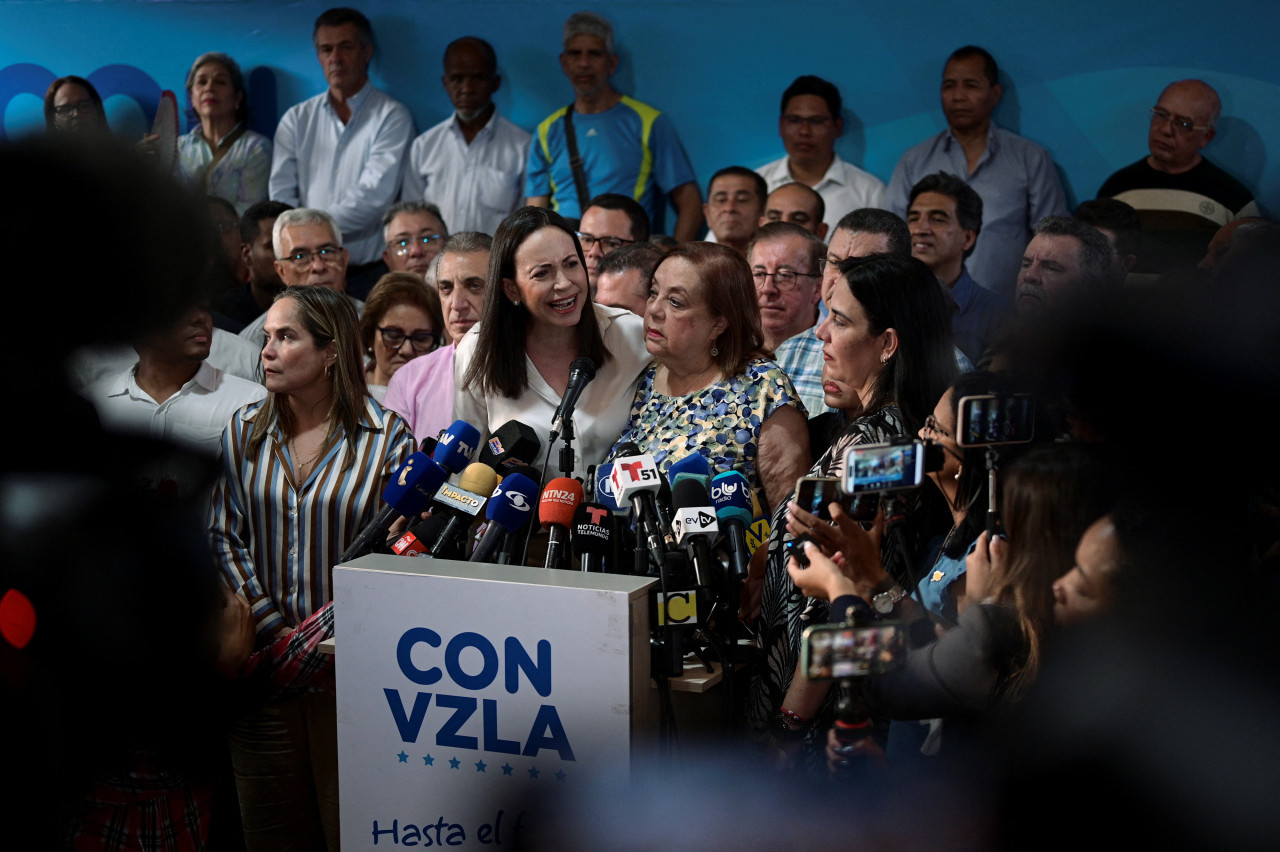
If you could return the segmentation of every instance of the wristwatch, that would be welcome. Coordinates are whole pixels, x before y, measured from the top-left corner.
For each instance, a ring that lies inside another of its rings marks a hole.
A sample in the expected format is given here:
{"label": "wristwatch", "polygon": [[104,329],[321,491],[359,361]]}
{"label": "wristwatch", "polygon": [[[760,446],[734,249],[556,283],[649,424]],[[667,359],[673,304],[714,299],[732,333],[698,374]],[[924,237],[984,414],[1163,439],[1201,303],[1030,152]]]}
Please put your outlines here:
{"label": "wristwatch", "polygon": [[886,591],[875,594],[872,598],[872,605],[876,612],[882,615],[886,615],[892,612],[895,605],[904,598],[907,594],[903,588],[895,583]]}

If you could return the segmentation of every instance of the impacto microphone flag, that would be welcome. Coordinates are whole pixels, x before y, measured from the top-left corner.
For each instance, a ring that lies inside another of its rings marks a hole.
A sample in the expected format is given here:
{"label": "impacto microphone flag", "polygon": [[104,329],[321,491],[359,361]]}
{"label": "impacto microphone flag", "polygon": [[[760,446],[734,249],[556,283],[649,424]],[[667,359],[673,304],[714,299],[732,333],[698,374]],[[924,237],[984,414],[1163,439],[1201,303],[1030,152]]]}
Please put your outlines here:
{"label": "impacto microphone flag", "polygon": [[487,527],[471,557],[471,562],[489,562],[501,547],[505,537],[520,530],[531,519],[538,494],[538,486],[535,481],[520,473],[511,473],[504,477],[489,499],[486,509]]}

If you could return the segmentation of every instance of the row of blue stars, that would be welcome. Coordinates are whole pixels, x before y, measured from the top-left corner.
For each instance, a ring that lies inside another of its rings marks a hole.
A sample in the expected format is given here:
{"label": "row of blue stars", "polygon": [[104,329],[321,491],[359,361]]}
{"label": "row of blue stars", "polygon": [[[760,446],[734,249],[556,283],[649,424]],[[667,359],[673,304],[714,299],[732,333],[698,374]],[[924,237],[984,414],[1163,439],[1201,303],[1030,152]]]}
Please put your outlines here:
{"label": "row of blue stars", "polygon": [[[481,759],[473,764],[476,772],[487,772],[488,765]],[[451,769],[459,770],[462,762],[456,756],[447,760]],[[530,767],[527,772],[530,779],[537,780],[542,772],[535,767]],[[507,763],[500,767],[503,775],[512,776],[515,769]],[[407,764],[410,756],[403,750],[397,754],[398,762]],[[422,757],[425,766],[434,766],[436,758],[429,754]],[[553,774],[557,781],[563,782],[567,776],[563,771],[558,770]]]}

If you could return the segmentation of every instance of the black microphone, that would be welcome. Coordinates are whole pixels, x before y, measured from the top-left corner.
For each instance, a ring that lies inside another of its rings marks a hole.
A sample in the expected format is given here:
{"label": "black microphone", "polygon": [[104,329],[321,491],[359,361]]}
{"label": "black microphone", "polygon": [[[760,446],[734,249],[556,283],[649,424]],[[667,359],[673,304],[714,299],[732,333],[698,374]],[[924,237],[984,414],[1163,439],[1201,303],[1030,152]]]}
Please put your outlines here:
{"label": "black microphone", "polygon": [[587,572],[601,572],[603,568],[603,561],[611,546],[611,514],[605,506],[592,502],[583,502],[575,509],[571,531],[571,540],[573,552],[579,559],[582,571]]}
{"label": "black microphone", "polygon": [[[488,440],[481,445],[477,461],[490,466],[501,478],[514,471],[529,475],[529,466],[535,464],[541,449],[541,442],[533,428],[516,420],[510,420],[494,431]],[[537,478],[535,472],[531,478]]]}
{"label": "black microphone", "polygon": [[673,491],[674,515],[673,528],[677,544],[689,550],[694,571],[696,585],[706,587],[710,585],[712,559],[711,544],[718,535],[717,517],[706,488],[693,478],[684,478],[676,483]]}
{"label": "black microphone", "polygon": [[641,453],[637,445],[628,441],[617,448],[610,475],[613,493],[619,503],[630,503],[636,515],[639,535],[645,541],[649,556],[658,570],[664,566],[667,552],[666,538],[670,533],[662,528],[654,496],[661,490],[663,480],[651,455]]}
{"label": "black microphone", "polygon": [[553,443],[563,431],[565,422],[571,418],[578,398],[587,385],[596,375],[596,365],[590,358],[583,356],[575,359],[570,366],[569,382],[565,393],[551,421],[550,439]]}

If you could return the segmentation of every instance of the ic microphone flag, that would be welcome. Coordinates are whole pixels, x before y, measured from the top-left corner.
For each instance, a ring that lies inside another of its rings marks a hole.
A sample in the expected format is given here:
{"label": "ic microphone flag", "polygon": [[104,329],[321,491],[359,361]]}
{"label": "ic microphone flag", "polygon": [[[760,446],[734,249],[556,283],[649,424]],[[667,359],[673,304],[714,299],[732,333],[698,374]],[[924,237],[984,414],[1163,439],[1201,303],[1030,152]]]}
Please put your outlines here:
{"label": "ic microphone flag", "polygon": [[455,420],[440,436],[431,458],[451,473],[459,473],[475,458],[480,438],[479,430],[464,420]]}
{"label": "ic microphone flag", "polygon": [[550,538],[544,567],[551,568],[558,567],[563,558],[568,540],[568,531],[573,522],[575,512],[583,497],[583,486],[578,480],[565,477],[550,480],[543,492],[539,504],[539,519],[542,526],[550,532]]}
{"label": "ic microphone flag", "polygon": [[414,452],[392,476],[383,490],[382,499],[386,505],[372,521],[361,531],[353,542],[339,557],[339,562],[349,561],[369,551],[380,535],[385,537],[393,521],[398,517],[412,517],[426,509],[436,489],[447,477],[447,472],[438,464],[420,452]]}

